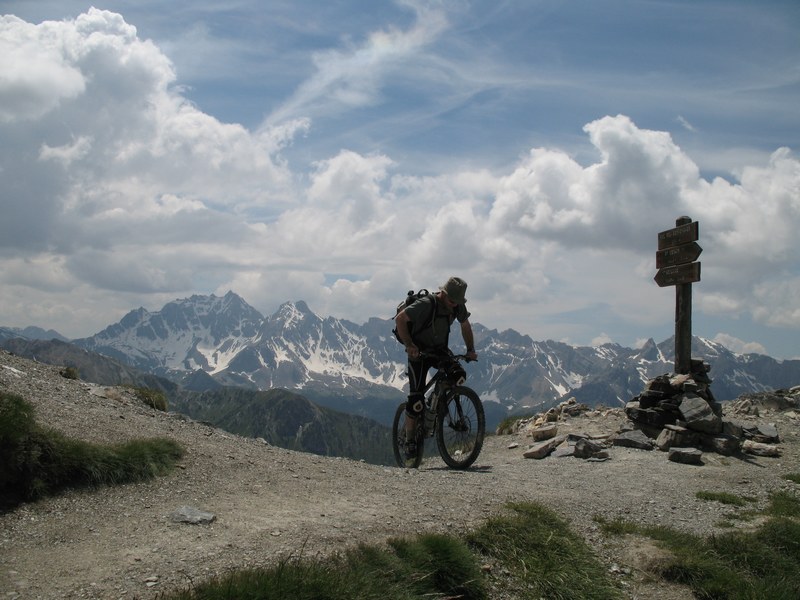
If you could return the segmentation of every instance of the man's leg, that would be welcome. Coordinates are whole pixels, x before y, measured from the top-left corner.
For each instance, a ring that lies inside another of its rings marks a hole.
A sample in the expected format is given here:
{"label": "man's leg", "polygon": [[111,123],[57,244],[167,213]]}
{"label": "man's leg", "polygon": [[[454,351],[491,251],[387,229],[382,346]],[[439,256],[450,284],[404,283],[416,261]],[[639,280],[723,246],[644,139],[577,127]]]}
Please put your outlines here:
{"label": "man's leg", "polygon": [[407,441],[413,439],[416,426],[418,419],[422,418],[424,407],[424,391],[428,368],[423,359],[408,362],[409,393],[406,408],[405,432]]}

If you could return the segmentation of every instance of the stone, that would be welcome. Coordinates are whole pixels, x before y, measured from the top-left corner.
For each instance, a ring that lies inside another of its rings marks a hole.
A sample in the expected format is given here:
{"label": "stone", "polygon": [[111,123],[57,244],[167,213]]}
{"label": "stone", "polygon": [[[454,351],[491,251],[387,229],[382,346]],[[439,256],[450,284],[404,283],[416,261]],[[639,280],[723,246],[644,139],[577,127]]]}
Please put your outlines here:
{"label": "stone", "polygon": [[613,438],[612,442],[614,446],[628,447],[631,448],[647,450],[652,450],[654,446],[653,440],[640,430],[630,430],[618,434]]}
{"label": "stone", "polygon": [[753,441],[748,439],[742,443],[742,451],[748,454],[765,457],[780,457],[781,455],[780,449],[773,445]]}
{"label": "stone", "polygon": [[558,426],[554,423],[549,423],[530,430],[528,434],[535,441],[540,441],[550,439],[556,436],[558,432]]}
{"label": "stone", "polygon": [[542,459],[546,457],[560,444],[565,441],[566,436],[557,436],[559,437],[543,441],[533,445],[523,453],[523,458]]}
{"label": "stone", "polygon": [[684,394],[680,405],[678,408],[682,418],[686,423],[688,428],[697,431],[705,433],[716,434],[722,432],[722,421],[720,417],[714,413],[708,402],[703,398],[693,393]]}
{"label": "stone", "polygon": [[665,425],[674,423],[676,419],[676,414],[671,411],[660,410],[663,403],[659,407],[653,408],[642,409],[638,402],[629,402],[626,406],[625,411],[627,416],[635,422],[644,424],[653,427],[661,428]]}
{"label": "stone", "polygon": [[172,512],[169,518],[174,522],[183,522],[193,524],[211,524],[217,517],[212,513],[205,512],[190,506],[183,506]]}
{"label": "stone", "polygon": [[673,462],[684,464],[698,465],[702,465],[702,452],[695,448],[690,448],[674,447],[669,449],[668,459]]}
{"label": "stone", "polygon": [[580,439],[575,443],[574,450],[574,455],[578,458],[590,458],[603,450],[602,446],[596,442],[583,438],[585,439]]}
{"label": "stone", "polygon": [[722,418],[722,435],[732,436],[741,439],[744,437],[744,434],[742,426],[739,422],[728,418]]}
{"label": "stone", "polygon": [[554,458],[561,458],[570,457],[575,455],[575,445],[565,441],[553,450],[550,456]]}
{"label": "stone", "polygon": [[699,438],[697,433],[691,431],[685,427],[677,425],[666,425],[657,438],[655,442],[655,447],[662,451],[667,451],[672,447],[691,447],[696,446],[699,442]]}
{"label": "stone", "polygon": [[730,456],[737,454],[741,447],[741,439],[731,435],[721,434],[717,436],[712,436],[703,440],[704,446],[721,455]]}
{"label": "stone", "polygon": [[773,424],[758,424],[753,435],[752,433],[751,439],[756,442],[763,443],[780,443],[780,438],[776,426]]}

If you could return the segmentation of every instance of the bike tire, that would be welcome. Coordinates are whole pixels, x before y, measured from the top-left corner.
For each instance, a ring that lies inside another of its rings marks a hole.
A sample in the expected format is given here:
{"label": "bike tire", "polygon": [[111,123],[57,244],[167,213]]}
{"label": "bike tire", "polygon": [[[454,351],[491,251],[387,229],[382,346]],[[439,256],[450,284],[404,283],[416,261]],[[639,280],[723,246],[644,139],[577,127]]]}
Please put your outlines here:
{"label": "bike tire", "polygon": [[466,469],[474,463],[481,451],[485,435],[485,415],[483,406],[476,392],[465,386],[456,386],[446,397],[446,401],[441,403],[437,423],[436,432],[437,444],[441,457],[448,466],[455,469]]}
{"label": "bike tire", "polygon": [[392,435],[392,446],[395,459],[398,466],[402,468],[418,468],[421,464],[424,452],[424,436],[421,427],[417,423],[416,432],[417,437],[416,444],[416,454],[410,457],[406,456],[405,447],[406,442],[405,429],[407,415],[406,410],[406,403],[404,402],[398,406],[393,420]]}

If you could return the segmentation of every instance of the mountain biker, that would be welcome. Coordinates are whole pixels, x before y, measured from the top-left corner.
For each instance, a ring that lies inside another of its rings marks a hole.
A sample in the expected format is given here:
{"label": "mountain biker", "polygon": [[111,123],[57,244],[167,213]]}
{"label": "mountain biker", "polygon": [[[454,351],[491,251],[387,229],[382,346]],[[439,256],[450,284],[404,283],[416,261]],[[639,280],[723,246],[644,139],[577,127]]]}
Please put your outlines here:
{"label": "mountain biker", "polygon": [[[468,284],[462,279],[457,277],[450,277],[437,293],[420,298],[398,313],[395,319],[398,334],[405,346],[408,357],[409,392],[406,411],[407,415],[405,427],[407,441],[412,438],[417,419],[421,417],[424,407],[424,393],[429,369],[436,366],[438,359],[429,356],[448,352],[448,343],[451,324],[456,320],[459,322],[468,360],[477,360],[474,344],[473,332],[469,320],[470,313],[466,309],[465,292]],[[412,443],[406,442],[406,454],[412,455],[416,454],[416,448]]]}

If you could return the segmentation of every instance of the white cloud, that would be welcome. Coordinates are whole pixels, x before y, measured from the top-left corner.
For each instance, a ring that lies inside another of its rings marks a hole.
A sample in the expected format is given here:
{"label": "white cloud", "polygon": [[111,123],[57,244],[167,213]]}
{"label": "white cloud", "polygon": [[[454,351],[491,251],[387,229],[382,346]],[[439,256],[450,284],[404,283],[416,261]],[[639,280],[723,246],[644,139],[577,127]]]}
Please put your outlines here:
{"label": "white cloud", "polygon": [[592,339],[590,345],[596,347],[613,342],[613,340],[610,336],[605,333],[601,333],[600,335]]}
{"label": "white cloud", "polygon": [[58,23],[46,23],[38,27],[27,23],[11,15],[1,15],[0,20],[0,53],[3,57],[0,66],[0,121],[12,122],[39,118],[58,106],[61,101],[75,98],[85,92],[86,78],[64,53],[59,41]]}
{"label": "white cloud", "polygon": [[695,127],[685,118],[679,115],[676,120],[682,127],[688,131],[693,132],[697,131]]}
{"label": "white cloud", "polygon": [[[623,326],[631,339],[648,338],[655,323],[672,321],[672,296],[654,284],[656,235],[685,213],[700,221],[703,279],[694,296],[699,313],[736,317],[745,314],[771,326],[800,328],[796,299],[800,295],[799,254],[795,233],[800,229],[800,163],[788,148],[775,151],[767,162],[743,166],[737,182],[703,179],[695,162],[666,132],[641,128],[625,115],[602,117],[583,127],[597,158],[587,165],[558,147],[534,147],[511,166],[493,173],[483,165],[426,177],[409,174],[399,157],[344,149],[315,161],[309,173],[294,171],[281,152],[308,131],[320,103],[332,100],[335,110],[362,106],[378,100],[386,75],[415,66],[427,44],[448,27],[441,13],[413,3],[418,19],[407,29],[386,28],[367,37],[362,44],[317,55],[316,72],[271,118],[276,125],[253,133],[239,124],[223,124],[188,101],[169,60],[153,42],[143,41],[119,15],[94,9],[74,20],[34,25],[3,17],[0,44],[13,49],[13,64],[35,64],[34,74],[0,64],[0,135],[9,142],[0,147],[1,184],[0,257],[3,261],[0,317],[22,324],[35,313],[61,319],[74,305],[76,335],[108,325],[109,317],[141,304],[153,309],[180,294],[235,291],[264,311],[288,299],[305,299],[316,311],[361,322],[372,316],[390,316],[398,295],[413,287],[435,288],[453,274],[469,281],[469,306],[478,321],[499,329],[510,327],[543,338],[604,342],[620,338]],[[81,297],[92,296],[92,311],[84,310]],[[30,106],[13,98],[34,98]],[[59,329],[60,322],[37,322]]]}
{"label": "white cloud", "polygon": [[719,333],[714,337],[713,341],[721,344],[733,352],[740,354],[754,353],[759,354],[768,354],[765,348],[762,344],[755,342],[746,342],[731,335],[723,333]]}
{"label": "white cloud", "polygon": [[373,105],[381,100],[381,90],[384,78],[401,64],[407,65],[417,53],[438,36],[448,26],[444,13],[423,3],[406,2],[402,3],[415,11],[417,19],[414,24],[406,30],[390,27],[372,32],[362,44],[349,44],[346,49],[331,49],[313,54],[314,74],[302,83],[290,98],[267,118],[266,123],[277,124],[293,117],[336,113],[344,110]]}

